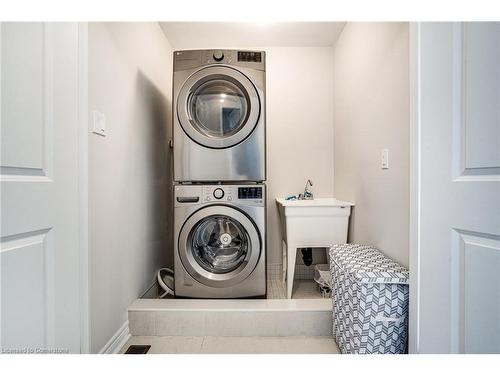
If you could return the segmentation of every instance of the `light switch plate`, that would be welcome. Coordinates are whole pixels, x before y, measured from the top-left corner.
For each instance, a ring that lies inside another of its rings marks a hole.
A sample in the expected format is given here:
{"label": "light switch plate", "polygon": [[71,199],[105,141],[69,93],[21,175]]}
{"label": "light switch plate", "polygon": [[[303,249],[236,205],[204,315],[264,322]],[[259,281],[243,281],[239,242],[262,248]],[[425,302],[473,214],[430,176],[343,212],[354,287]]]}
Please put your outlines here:
{"label": "light switch plate", "polygon": [[382,149],[381,152],[381,169],[389,169],[389,150],[387,149]]}
{"label": "light switch plate", "polygon": [[100,112],[96,110],[92,110],[92,114],[93,130],[92,128],[93,133],[103,136],[106,136],[106,119],[104,113]]}

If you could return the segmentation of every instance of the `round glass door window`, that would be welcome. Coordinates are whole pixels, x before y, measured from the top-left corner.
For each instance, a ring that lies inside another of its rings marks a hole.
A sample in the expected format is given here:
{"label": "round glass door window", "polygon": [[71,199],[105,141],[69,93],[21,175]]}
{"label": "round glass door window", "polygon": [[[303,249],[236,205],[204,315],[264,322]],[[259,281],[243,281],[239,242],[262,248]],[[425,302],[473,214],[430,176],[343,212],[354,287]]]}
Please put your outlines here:
{"label": "round glass door window", "polygon": [[203,219],[195,225],[192,231],[191,242],[191,249],[193,257],[202,268],[211,273],[221,274],[230,272],[238,268],[245,260],[250,250],[250,240],[247,232],[241,224],[234,219],[227,216],[219,215],[213,215]]}
{"label": "round glass door window", "polygon": [[188,108],[193,124],[202,134],[218,138],[224,138],[232,136],[240,130],[244,125],[247,119],[249,110],[249,105],[247,96],[244,91],[236,84],[228,80],[219,78],[206,81],[195,89],[189,99]]}
{"label": "round glass door window", "polygon": [[219,149],[232,147],[245,140],[253,131],[259,122],[261,106],[259,94],[251,80],[243,73],[231,67],[223,66],[208,66],[197,71],[188,77],[177,94],[176,100],[177,116],[179,123],[186,135],[201,146]]}

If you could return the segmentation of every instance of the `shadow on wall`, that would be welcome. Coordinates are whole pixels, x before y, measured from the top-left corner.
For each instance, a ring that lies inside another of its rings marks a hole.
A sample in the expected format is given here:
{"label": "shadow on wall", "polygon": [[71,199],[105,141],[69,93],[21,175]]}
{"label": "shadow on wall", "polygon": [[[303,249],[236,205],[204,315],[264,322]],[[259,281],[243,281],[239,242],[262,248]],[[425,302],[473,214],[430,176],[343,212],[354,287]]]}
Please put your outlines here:
{"label": "shadow on wall", "polygon": [[351,243],[353,242],[354,234],[354,226],[353,224],[355,220],[355,216],[356,214],[355,210],[355,206],[352,206],[351,208],[351,212],[349,217],[348,224],[347,243]]}
{"label": "shadow on wall", "polygon": [[150,168],[149,174],[153,183],[149,188],[151,190],[149,196],[149,205],[152,219],[148,231],[155,240],[156,256],[155,263],[158,267],[167,266],[173,267],[173,220],[172,187],[173,172],[172,153],[168,143],[172,136],[171,117],[171,103],[163,94],[148,78],[145,74],[138,70],[136,81],[136,91],[138,107],[142,113],[135,114],[143,121],[136,121],[136,126],[148,126],[148,131],[144,132],[146,138],[145,143],[150,151],[148,155],[149,159],[145,164]]}

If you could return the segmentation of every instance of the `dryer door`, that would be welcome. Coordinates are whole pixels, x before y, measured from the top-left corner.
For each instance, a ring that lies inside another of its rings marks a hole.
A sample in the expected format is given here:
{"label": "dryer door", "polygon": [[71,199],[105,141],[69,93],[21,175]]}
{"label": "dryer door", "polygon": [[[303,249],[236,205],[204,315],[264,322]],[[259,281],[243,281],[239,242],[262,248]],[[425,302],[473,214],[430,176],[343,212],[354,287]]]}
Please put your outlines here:
{"label": "dryer door", "polygon": [[259,260],[261,249],[261,240],[257,228],[248,216],[236,209],[228,206],[213,205],[201,209],[188,218],[180,232],[178,247],[179,255],[186,271],[199,282],[212,287],[228,287],[236,284],[247,278],[255,268]]}
{"label": "dryer door", "polygon": [[243,141],[251,134],[258,122],[260,115],[260,100],[257,90],[250,80],[241,72],[233,68],[225,66],[211,66],[195,72],[187,79],[179,93],[177,100],[177,107],[178,119],[185,133],[194,141],[205,147],[221,149],[231,147]]}

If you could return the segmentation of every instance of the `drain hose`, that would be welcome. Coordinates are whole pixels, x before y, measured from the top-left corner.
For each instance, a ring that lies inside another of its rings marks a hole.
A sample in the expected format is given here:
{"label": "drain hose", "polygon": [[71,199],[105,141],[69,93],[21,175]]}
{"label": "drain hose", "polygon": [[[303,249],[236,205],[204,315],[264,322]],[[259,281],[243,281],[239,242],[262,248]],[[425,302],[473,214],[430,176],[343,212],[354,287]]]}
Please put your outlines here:
{"label": "drain hose", "polygon": [[160,286],[164,291],[165,292],[161,294],[159,298],[163,298],[167,296],[169,294],[174,295],[174,272],[172,269],[168,268],[160,268],[157,273],[157,277],[158,283]]}

